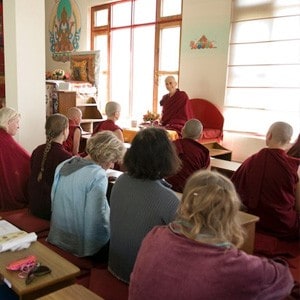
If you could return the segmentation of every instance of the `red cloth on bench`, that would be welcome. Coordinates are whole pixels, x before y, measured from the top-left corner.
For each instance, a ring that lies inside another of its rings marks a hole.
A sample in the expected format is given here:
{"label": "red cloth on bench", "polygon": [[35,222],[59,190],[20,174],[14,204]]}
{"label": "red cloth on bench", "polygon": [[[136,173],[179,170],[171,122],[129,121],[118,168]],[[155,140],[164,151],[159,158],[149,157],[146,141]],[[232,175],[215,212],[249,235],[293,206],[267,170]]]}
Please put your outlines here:
{"label": "red cloth on bench", "polygon": [[106,300],[128,300],[128,288],[129,288],[127,284],[119,280],[110,273],[107,269],[103,269],[93,268],[91,271],[89,289]]}
{"label": "red cloth on bench", "polygon": [[43,237],[48,235],[48,232],[50,228],[50,221],[40,218],[37,217],[33,215],[29,212],[28,208],[24,208],[24,209],[8,211],[4,212],[0,212],[0,216],[7,221],[12,224],[19,228],[21,230],[28,232],[34,232],[37,234],[38,238]]}
{"label": "red cloth on bench", "polygon": [[295,281],[300,282],[300,241],[296,240],[297,241],[290,241],[282,240],[272,236],[260,232],[256,232],[255,236],[254,253],[259,256],[263,256],[271,258],[274,257],[279,257],[277,256],[284,258],[288,262],[290,270],[293,276]]}

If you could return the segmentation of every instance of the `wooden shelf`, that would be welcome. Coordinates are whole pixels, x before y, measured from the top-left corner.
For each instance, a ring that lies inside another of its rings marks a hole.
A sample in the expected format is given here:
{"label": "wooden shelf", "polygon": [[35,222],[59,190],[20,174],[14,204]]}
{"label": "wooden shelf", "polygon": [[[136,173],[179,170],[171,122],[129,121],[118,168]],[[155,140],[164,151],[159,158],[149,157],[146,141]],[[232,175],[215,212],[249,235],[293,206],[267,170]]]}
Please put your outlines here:
{"label": "wooden shelf", "polygon": [[[77,99],[75,91],[57,91],[58,99],[58,112],[62,114],[66,115],[69,108],[72,107],[78,107],[82,112],[82,116],[81,127],[85,132],[92,133],[94,128],[98,122],[102,120],[102,115],[98,109],[97,104],[94,99],[95,98],[90,97],[86,103],[82,102],[82,99]],[[92,103],[89,101],[95,101]]]}

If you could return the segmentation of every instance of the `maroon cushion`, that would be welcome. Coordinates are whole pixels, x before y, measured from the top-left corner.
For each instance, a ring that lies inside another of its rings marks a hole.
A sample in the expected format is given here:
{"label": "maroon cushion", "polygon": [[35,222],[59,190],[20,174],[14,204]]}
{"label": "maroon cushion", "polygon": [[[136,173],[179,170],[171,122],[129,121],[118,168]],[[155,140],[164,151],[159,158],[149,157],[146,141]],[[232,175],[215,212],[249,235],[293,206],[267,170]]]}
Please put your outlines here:
{"label": "maroon cushion", "polygon": [[128,285],[125,283],[119,280],[110,273],[107,269],[103,269],[93,268],[91,271],[89,289],[106,300],[128,300]]}
{"label": "maroon cushion", "polygon": [[50,228],[50,221],[40,218],[37,217],[31,214],[28,209],[22,209],[11,213],[3,214],[1,212],[1,216],[6,220],[20,229],[25,231],[28,232],[35,232],[38,236],[39,237],[45,236],[49,230]]}
{"label": "maroon cushion", "polygon": [[217,138],[221,138],[222,136],[222,131],[218,129],[214,129],[207,128],[203,129],[203,138],[208,139]]}
{"label": "maroon cushion", "polygon": [[102,263],[98,263],[90,258],[91,257],[78,257],[48,242],[47,242],[46,238],[41,238],[43,239],[39,239],[39,241],[52,250],[81,269],[81,276],[86,270],[90,271],[92,268],[97,266],[105,268],[107,264]]}
{"label": "maroon cushion", "polygon": [[256,232],[255,235],[254,254],[259,256],[263,256],[271,258],[280,256],[279,257],[283,258],[287,261],[290,270],[293,276],[294,280],[300,282],[300,245],[299,241],[289,241],[281,240],[277,238],[262,232]]}

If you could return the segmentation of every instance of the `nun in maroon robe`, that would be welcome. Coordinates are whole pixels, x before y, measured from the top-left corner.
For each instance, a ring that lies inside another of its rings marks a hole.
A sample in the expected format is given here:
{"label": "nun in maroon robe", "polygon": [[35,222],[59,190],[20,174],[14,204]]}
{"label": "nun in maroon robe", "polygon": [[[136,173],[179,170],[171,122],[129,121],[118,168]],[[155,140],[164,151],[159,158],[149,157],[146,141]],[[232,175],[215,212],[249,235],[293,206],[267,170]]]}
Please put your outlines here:
{"label": "nun in maroon robe", "polygon": [[26,192],[30,169],[30,154],[16,142],[13,137],[16,133],[19,127],[19,114],[12,109],[7,107],[0,109],[0,210],[8,210],[19,209],[28,206],[28,201]]}
{"label": "nun in maroon robe", "polygon": [[181,132],[185,122],[191,118],[192,114],[188,95],[184,91],[180,91],[177,87],[176,89],[177,83],[173,76],[168,76],[165,80],[166,87],[169,92],[168,94],[164,95],[160,103],[162,107],[162,114],[160,122],[162,126],[169,130],[176,130],[178,134],[181,138]]}
{"label": "nun in maroon robe", "polygon": [[172,184],[172,189],[178,192],[182,193],[186,182],[187,178],[195,172],[195,171],[208,168],[210,164],[209,150],[198,142],[192,139],[188,138],[182,138],[184,139],[179,139],[173,142],[176,147],[177,153],[182,163],[182,167],[178,173],[166,179],[168,183]]}
{"label": "nun in maroon robe", "polygon": [[180,171],[176,174],[167,178],[166,177],[166,181],[171,184],[174,191],[182,193],[187,179],[191,175],[195,172],[201,169],[205,169],[209,167],[210,163],[210,157],[208,149],[198,142],[198,139],[202,136],[203,130],[203,126],[201,122],[197,119],[189,119],[185,124],[182,130],[182,134],[183,138],[176,140],[173,142],[176,148],[177,153],[182,163]]}
{"label": "nun in maroon robe", "polygon": [[300,217],[295,207],[296,197],[296,186],[299,180],[297,172],[300,162],[300,160],[287,155],[283,149],[273,148],[264,148],[244,161],[244,162],[234,174],[231,178],[240,196],[243,203],[246,207],[249,213],[259,216],[260,220],[257,224],[257,228],[262,230],[267,233],[279,238],[296,239],[300,239]]}

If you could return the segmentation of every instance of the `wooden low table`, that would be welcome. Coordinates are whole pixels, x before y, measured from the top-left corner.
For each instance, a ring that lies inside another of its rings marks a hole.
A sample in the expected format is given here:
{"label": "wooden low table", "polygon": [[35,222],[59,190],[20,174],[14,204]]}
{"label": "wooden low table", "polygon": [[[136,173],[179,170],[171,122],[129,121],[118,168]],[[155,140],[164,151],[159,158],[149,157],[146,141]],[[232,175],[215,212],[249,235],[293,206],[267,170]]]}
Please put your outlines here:
{"label": "wooden low table", "polygon": [[57,291],[56,291],[37,299],[42,300],[80,300],[84,299],[89,300],[104,300],[104,299],[83,286],[81,285],[75,284],[70,286],[69,286]]}
{"label": "wooden low table", "polygon": [[[140,128],[136,127],[138,128],[124,128],[123,130],[124,142],[127,143],[131,143],[134,138],[136,135],[140,130]],[[175,140],[179,138],[178,134],[176,131],[172,130],[166,130],[169,136],[170,140],[174,141]],[[156,127],[159,128],[164,128],[162,127]]]}
{"label": "wooden low table", "polygon": [[230,161],[231,160],[232,152],[231,150],[225,148],[221,145],[216,142],[211,142],[213,143],[203,143],[203,147],[204,145],[209,151],[210,157],[214,157],[219,159],[228,160]]}
{"label": "wooden low table", "polygon": [[244,229],[246,233],[245,239],[243,244],[240,248],[240,250],[242,250],[249,254],[253,254],[255,237],[255,230],[256,224],[259,220],[259,218],[260,217],[240,211],[239,210],[238,215],[238,216],[240,223]]}
{"label": "wooden low table", "polygon": [[236,170],[240,167],[241,163],[239,162],[231,161],[222,159],[214,158],[216,157],[211,157],[210,164],[211,170],[215,170],[229,178],[233,175]]}
{"label": "wooden low table", "polygon": [[[39,242],[33,242],[29,248],[13,252],[9,251],[0,253],[0,273],[7,285],[18,295],[20,300],[35,299],[40,296],[44,295],[72,284],[75,282],[75,278],[80,272],[79,268],[57,254]],[[25,284],[25,279],[20,278],[18,275],[19,271],[10,271],[5,268],[11,262],[24,258],[30,255],[35,255],[41,264],[47,266],[51,269],[51,273],[34,279],[33,282],[28,285]]]}

